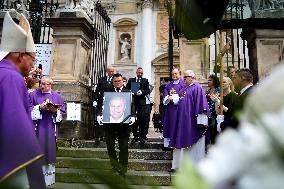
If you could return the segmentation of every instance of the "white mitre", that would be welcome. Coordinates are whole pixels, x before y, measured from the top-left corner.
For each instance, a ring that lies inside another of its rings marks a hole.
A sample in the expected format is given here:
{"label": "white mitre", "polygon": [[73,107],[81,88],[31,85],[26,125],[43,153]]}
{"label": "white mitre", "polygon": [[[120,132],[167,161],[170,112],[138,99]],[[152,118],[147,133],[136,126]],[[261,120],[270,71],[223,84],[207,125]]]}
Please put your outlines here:
{"label": "white mitre", "polygon": [[7,56],[9,52],[34,52],[36,51],[29,23],[28,21],[22,13],[19,17],[19,24],[16,24],[11,17],[9,12],[8,11],[5,15],[3,24],[2,35],[1,43],[0,48],[0,60],[1,60]]}

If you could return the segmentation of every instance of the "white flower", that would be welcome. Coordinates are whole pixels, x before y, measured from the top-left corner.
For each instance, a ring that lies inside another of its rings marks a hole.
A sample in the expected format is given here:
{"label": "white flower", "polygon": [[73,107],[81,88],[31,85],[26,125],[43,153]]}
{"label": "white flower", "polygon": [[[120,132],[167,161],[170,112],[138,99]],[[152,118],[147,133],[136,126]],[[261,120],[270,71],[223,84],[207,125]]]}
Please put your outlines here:
{"label": "white flower", "polygon": [[241,128],[239,132],[234,130],[229,130],[225,132],[218,139],[216,145],[211,148],[208,155],[198,166],[200,172],[211,184],[216,185],[220,183],[233,181],[245,172],[248,167],[254,162],[256,158],[261,157],[268,157],[271,152],[268,136],[264,132],[263,128],[254,126],[247,123]]}

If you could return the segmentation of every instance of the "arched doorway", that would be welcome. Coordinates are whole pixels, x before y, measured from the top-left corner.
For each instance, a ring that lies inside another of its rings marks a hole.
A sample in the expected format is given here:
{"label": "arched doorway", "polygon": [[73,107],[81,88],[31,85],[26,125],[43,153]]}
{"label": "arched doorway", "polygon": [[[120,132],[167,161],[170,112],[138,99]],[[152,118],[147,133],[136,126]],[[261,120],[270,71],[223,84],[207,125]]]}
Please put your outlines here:
{"label": "arched doorway", "polygon": [[[161,81],[166,77],[170,77],[168,59],[168,53],[164,53],[155,58],[152,62],[152,64],[154,68],[155,80],[154,84],[155,88],[155,100],[154,111],[158,111],[159,110],[160,98],[159,88],[161,84]],[[173,57],[173,66],[179,68],[180,66],[179,54],[178,52],[174,52]]]}

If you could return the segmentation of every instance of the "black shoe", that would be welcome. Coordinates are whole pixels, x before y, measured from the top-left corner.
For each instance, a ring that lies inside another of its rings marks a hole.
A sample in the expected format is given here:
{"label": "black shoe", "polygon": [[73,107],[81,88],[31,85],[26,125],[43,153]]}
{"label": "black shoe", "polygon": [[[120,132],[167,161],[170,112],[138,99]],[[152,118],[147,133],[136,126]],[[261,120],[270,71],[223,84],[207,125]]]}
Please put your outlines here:
{"label": "black shoe", "polygon": [[101,139],[97,138],[95,140],[95,146],[98,146],[100,142],[100,140]]}
{"label": "black shoe", "polygon": [[134,137],[131,142],[131,144],[134,144],[139,141],[139,138],[138,137]]}
{"label": "black shoe", "polygon": [[119,174],[122,178],[125,182],[125,173],[120,172]]}
{"label": "black shoe", "polygon": [[144,147],[143,146],[145,145],[145,141],[142,137],[140,140],[140,146]]}
{"label": "black shoe", "polygon": [[146,137],[143,137],[144,140],[148,140],[148,137],[144,136]]}
{"label": "black shoe", "polygon": [[165,151],[173,151],[173,148],[166,147],[162,147],[162,150]]}

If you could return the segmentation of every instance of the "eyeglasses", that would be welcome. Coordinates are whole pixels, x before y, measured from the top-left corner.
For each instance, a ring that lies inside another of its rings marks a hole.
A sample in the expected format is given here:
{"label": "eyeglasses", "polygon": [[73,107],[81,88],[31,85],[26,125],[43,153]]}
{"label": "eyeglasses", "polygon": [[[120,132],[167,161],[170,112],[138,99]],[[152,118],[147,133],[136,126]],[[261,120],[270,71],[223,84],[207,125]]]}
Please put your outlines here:
{"label": "eyeglasses", "polygon": [[30,56],[28,57],[32,57],[31,58],[34,63],[36,60],[36,58],[32,55],[31,54],[26,52],[26,53],[23,54]]}
{"label": "eyeglasses", "polygon": [[51,83],[41,83],[41,85],[51,85]]}
{"label": "eyeglasses", "polygon": [[191,77],[193,76],[184,76],[185,79],[189,77],[193,78]]}

